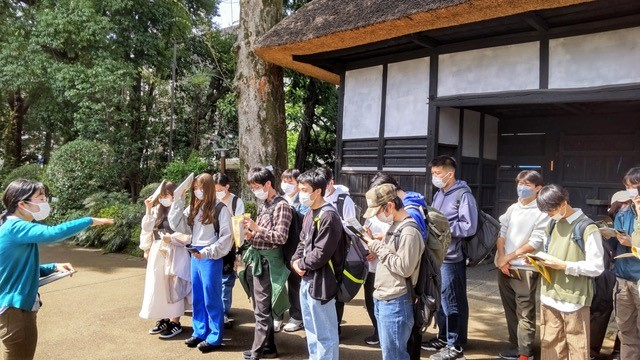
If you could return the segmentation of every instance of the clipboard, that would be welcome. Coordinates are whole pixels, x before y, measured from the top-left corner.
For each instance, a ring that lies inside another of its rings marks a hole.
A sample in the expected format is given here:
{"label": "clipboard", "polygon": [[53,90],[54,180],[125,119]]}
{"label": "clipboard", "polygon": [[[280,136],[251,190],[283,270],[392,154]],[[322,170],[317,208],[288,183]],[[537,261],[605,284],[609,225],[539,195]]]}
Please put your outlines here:
{"label": "clipboard", "polygon": [[46,285],[66,277],[71,276],[77,272],[74,270],[72,271],[56,272],[47,276],[39,278],[39,287]]}
{"label": "clipboard", "polygon": [[156,201],[157,201],[161,193],[165,186],[166,182],[166,180],[163,180],[161,183],[151,196],[150,198],[153,205]]}

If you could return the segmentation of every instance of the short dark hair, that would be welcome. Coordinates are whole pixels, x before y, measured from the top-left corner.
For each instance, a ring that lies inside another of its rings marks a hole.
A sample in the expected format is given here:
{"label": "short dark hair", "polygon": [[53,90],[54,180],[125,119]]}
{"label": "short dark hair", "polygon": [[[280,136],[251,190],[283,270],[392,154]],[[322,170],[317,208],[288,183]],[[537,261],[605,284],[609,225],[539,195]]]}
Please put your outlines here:
{"label": "short dark hair", "polygon": [[253,183],[265,186],[266,182],[271,182],[271,187],[275,186],[275,178],[272,172],[265,167],[254,167],[249,170],[247,175],[246,182],[249,185]]}
{"label": "short dark hair", "polygon": [[564,201],[569,202],[569,194],[567,190],[561,186],[556,184],[552,184],[543,187],[538,194],[537,200],[537,204],[540,211],[545,212],[553,211],[561,206]]}
{"label": "short dark hair", "polygon": [[431,167],[447,167],[452,168],[455,170],[457,166],[456,164],[456,160],[452,157],[444,155],[441,155],[436,157],[432,159],[428,166]]}
{"label": "short dark hair", "polygon": [[3,224],[7,216],[13,214],[18,208],[18,203],[22,201],[29,201],[37,193],[48,196],[48,188],[40,182],[32,180],[22,179],[18,179],[11,182],[6,188],[3,194],[3,204],[6,210],[2,215],[1,220]]}
{"label": "short dark hair", "polygon": [[371,181],[369,187],[370,189],[383,184],[390,184],[395,186],[396,190],[402,190],[402,189],[398,183],[395,178],[387,174],[381,173],[383,172],[378,172]]}
{"label": "short dark hair", "polygon": [[310,185],[313,190],[321,189],[321,196],[324,196],[326,188],[328,181],[323,172],[318,169],[312,169],[314,170],[309,170],[298,176],[297,179],[298,183]]}
{"label": "short dark hair", "polygon": [[281,178],[297,180],[297,179],[301,174],[299,170],[297,169],[287,169],[282,173]]}
{"label": "short dark hair", "polygon": [[402,199],[398,196],[396,196],[393,201],[394,205],[396,210],[399,210],[404,208],[404,204]]}
{"label": "short dark hair", "polygon": [[334,176],[333,171],[329,168],[325,166],[317,168],[318,171],[322,172],[322,173],[327,180],[328,181],[334,180]]}
{"label": "short dark hair", "polygon": [[540,186],[543,185],[543,178],[541,174],[534,170],[523,170],[517,175],[516,179],[516,183],[520,182],[521,181],[525,181],[530,183],[536,186]]}
{"label": "short dark hair", "polygon": [[213,175],[213,181],[217,184],[222,185],[220,186],[225,186],[229,185],[229,179],[227,175],[222,173],[218,173],[220,172],[217,173]]}
{"label": "short dark hair", "polygon": [[625,175],[623,179],[623,183],[626,187],[627,184],[634,185],[637,187],[640,185],[640,167],[634,167],[630,169],[629,169]]}

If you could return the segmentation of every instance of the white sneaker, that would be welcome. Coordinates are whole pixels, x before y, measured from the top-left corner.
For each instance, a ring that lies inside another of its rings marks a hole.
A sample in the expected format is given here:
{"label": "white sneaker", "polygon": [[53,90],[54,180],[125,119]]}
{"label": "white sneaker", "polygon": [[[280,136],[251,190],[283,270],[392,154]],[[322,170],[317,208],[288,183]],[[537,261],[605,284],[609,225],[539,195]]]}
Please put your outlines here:
{"label": "white sneaker", "polygon": [[303,322],[300,320],[296,320],[292,318],[291,318],[288,323],[284,326],[283,330],[286,332],[293,332],[298,331],[304,329]]}
{"label": "white sneaker", "polygon": [[275,333],[279,333],[282,330],[283,326],[283,321],[281,320],[274,320],[274,331]]}

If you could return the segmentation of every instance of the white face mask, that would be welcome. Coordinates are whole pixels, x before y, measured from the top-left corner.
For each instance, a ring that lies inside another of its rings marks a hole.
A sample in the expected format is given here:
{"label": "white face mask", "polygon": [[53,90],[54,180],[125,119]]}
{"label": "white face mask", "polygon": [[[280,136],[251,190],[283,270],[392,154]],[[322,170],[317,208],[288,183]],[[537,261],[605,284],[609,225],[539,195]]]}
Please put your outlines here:
{"label": "white face mask", "polygon": [[257,190],[253,190],[254,196],[258,199],[262,201],[266,200],[268,197],[268,192],[263,189],[265,188],[261,188]]}
{"label": "white face mask", "polygon": [[33,205],[37,205],[39,207],[39,211],[35,212],[31,212],[31,211],[25,208],[23,209],[25,210],[31,214],[35,221],[41,221],[45,219],[50,215],[50,210],[51,212],[50,205],[46,202],[42,203],[38,203],[28,202]]}
{"label": "white face mask", "polygon": [[226,196],[227,192],[228,191],[224,190],[222,191],[216,192],[216,198],[219,200],[221,200]]}
{"label": "white face mask", "polygon": [[315,200],[311,199],[311,195],[310,193],[300,192],[299,195],[299,199],[302,206],[306,207],[310,207],[313,205],[314,201]]}
{"label": "white face mask", "polygon": [[567,210],[566,205],[565,208],[564,214],[560,214],[559,210],[555,215],[554,214],[551,218],[557,222],[564,218],[566,216]]}
{"label": "white face mask", "polygon": [[285,195],[286,194],[290,194],[294,193],[296,189],[296,186],[297,185],[284,182],[281,183],[281,188]]}
{"label": "white face mask", "polygon": [[391,214],[387,216],[384,212],[384,210],[382,211],[376,215],[377,219],[382,222],[388,224],[392,224],[393,222],[393,217]]}
{"label": "white face mask", "polygon": [[441,178],[434,175],[433,177],[432,175],[432,181],[433,185],[440,189],[444,188],[446,186],[446,182],[444,180],[445,177],[451,173],[447,173]]}
{"label": "white face mask", "polygon": [[203,190],[199,189],[195,190],[194,191],[194,196],[199,200],[203,200],[204,198],[204,194]]}
{"label": "white face mask", "polygon": [[173,202],[171,198],[161,198],[157,200],[161,205],[165,207],[169,207],[171,206]]}
{"label": "white face mask", "polygon": [[629,195],[632,199],[638,196],[638,189],[636,188],[631,188],[626,190]]}

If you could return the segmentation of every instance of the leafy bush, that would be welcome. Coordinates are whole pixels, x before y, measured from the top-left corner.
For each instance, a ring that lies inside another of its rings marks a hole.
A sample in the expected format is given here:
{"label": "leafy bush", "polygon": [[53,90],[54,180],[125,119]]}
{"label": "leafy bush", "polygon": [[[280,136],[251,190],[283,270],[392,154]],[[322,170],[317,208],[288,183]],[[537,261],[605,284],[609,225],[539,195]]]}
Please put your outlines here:
{"label": "leafy bush", "polygon": [[100,192],[90,196],[83,202],[85,206],[85,212],[94,217],[114,218],[115,224],[110,226],[96,227],[92,227],[87,231],[79,234],[73,241],[74,244],[86,247],[98,247],[103,249],[108,252],[120,252],[127,249],[129,253],[137,253],[133,250],[139,245],[139,239],[132,243],[140,234],[140,223],[144,213],[144,208],[139,204],[132,204],[126,193],[110,193]]}
{"label": "leafy bush", "polygon": [[108,145],[97,142],[82,140],[77,140],[68,143],[53,152],[50,163],[46,169],[45,179],[50,187],[53,195],[57,198],[56,207],[57,214],[64,216],[68,211],[81,208],[83,200],[92,194],[102,191],[111,191],[117,187],[120,182],[113,151]]}
{"label": "leafy bush", "polygon": [[206,172],[213,172],[214,168],[207,162],[203,161],[197,153],[193,152],[186,161],[178,160],[173,161],[164,169],[164,178],[177,184],[181,183],[189,174],[193,172],[197,175]]}
{"label": "leafy bush", "polygon": [[245,213],[247,213],[251,214],[251,218],[255,220],[257,217],[257,205],[255,202],[251,202],[247,201],[246,203],[245,201]]}
{"label": "leafy bush", "polygon": [[32,180],[41,181],[44,173],[44,169],[38,164],[27,164],[19,167],[13,170],[6,175],[3,180],[2,185],[3,189],[7,187],[12,181],[19,179],[27,179]]}

